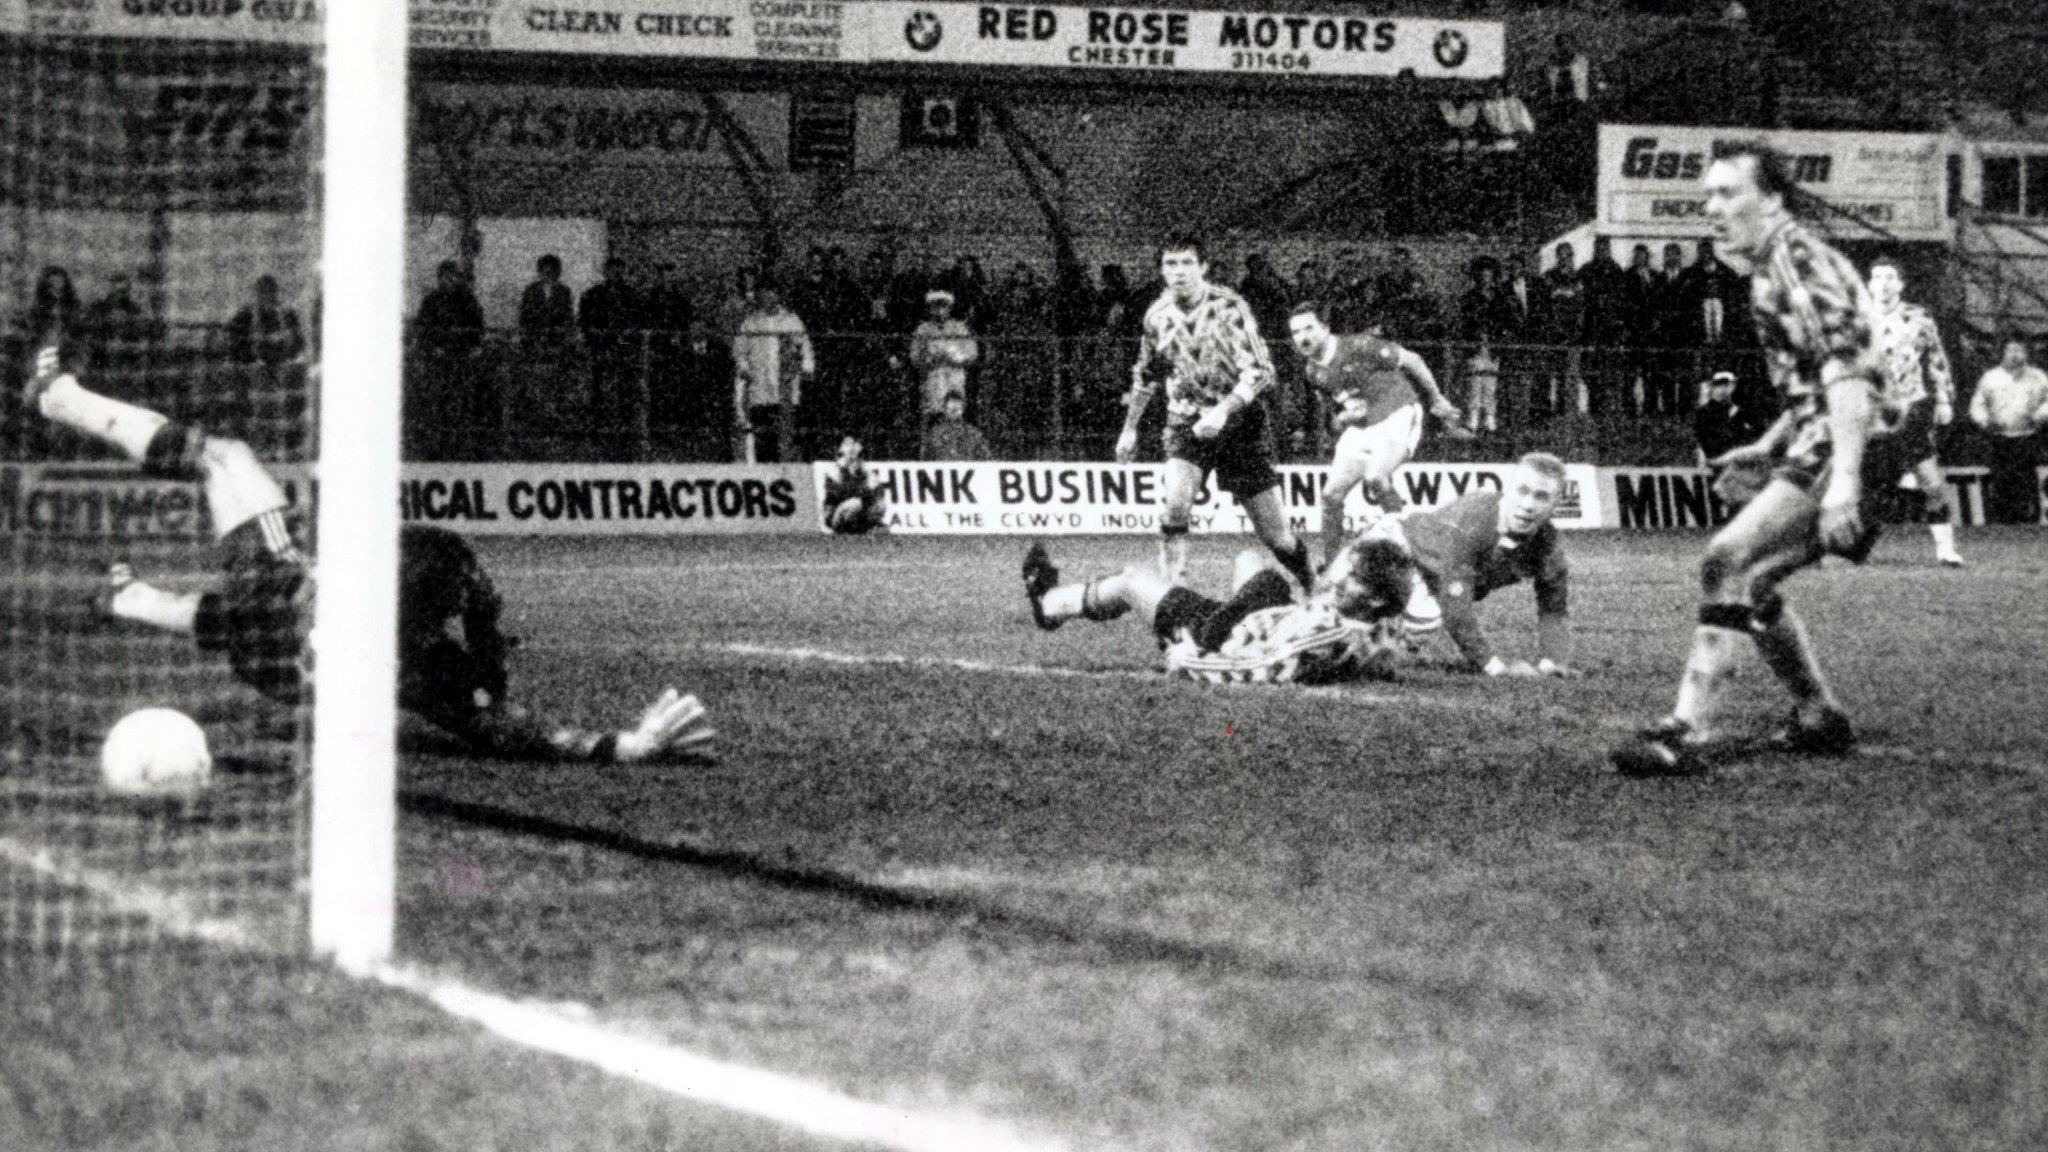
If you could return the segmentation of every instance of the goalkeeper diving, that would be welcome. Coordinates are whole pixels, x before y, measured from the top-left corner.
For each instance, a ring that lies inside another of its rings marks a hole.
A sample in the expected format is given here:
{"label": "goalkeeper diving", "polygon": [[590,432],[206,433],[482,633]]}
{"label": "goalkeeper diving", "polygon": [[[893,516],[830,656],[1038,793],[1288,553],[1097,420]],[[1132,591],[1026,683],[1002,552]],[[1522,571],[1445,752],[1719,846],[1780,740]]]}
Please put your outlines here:
{"label": "goalkeeper diving", "polygon": [[[115,564],[101,606],[112,618],[192,637],[200,650],[224,654],[236,677],[279,704],[296,705],[308,699],[312,685],[309,642],[314,592],[312,564],[295,542],[286,518],[289,499],[247,445],[84,388],[53,347],[40,350],[26,392],[28,406],[54,423],[109,444],[140,465],[150,477],[202,483],[223,560],[223,578],[207,592],[166,591],[137,578],[125,564]],[[508,698],[507,657],[515,642],[500,630],[502,601],[474,554],[458,536],[441,529],[408,526],[400,539],[398,701],[400,708],[457,737],[478,753],[496,757],[596,763],[636,763],[703,751],[715,735],[697,698],[666,687],[632,727],[604,733],[548,722]]]}
{"label": "goalkeeper diving", "polygon": [[1134,612],[1149,625],[1163,651],[1169,674],[1212,682],[1326,683],[1350,679],[1390,678],[1395,625],[1412,588],[1412,564],[1399,542],[1380,539],[1353,541],[1322,573],[1312,594],[1296,602],[1289,580],[1254,549],[1239,554],[1232,596],[1222,602],[1180,586],[1155,569],[1132,565],[1115,574],[1065,583],[1042,544],[1032,544],[1023,561],[1023,578],[1034,621],[1049,632],[1076,618],[1107,622]]}

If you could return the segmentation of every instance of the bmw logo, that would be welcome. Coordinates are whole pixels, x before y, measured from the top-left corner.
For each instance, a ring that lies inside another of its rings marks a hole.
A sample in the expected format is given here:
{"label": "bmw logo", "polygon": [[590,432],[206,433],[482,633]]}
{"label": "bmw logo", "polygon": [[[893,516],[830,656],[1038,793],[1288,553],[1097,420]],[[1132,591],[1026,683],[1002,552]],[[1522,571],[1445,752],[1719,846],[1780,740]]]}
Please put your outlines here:
{"label": "bmw logo", "polygon": [[918,10],[912,14],[906,23],[905,36],[908,43],[914,50],[921,52],[932,51],[940,42],[943,35],[943,25],[937,14],[927,10]]}
{"label": "bmw logo", "polygon": [[1470,47],[1465,36],[1456,29],[1445,29],[1439,33],[1435,40],[1433,48],[1434,56],[1438,63],[1447,69],[1454,69],[1460,66],[1469,55]]}

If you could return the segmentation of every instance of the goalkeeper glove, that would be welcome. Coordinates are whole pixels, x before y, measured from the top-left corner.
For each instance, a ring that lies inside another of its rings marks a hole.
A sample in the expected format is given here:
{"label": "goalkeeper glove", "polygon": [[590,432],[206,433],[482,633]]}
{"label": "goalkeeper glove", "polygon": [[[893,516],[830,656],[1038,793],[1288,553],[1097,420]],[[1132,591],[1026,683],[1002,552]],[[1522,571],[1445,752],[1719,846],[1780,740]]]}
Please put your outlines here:
{"label": "goalkeeper glove", "polygon": [[635,728],[616,734],[615,760],[623,764],[641,763],[669,754],[687,754],[709,757],[708,743],[717,735],[709,724],[704,708],[694,695],[684,695],[669,686],[646,711]]}

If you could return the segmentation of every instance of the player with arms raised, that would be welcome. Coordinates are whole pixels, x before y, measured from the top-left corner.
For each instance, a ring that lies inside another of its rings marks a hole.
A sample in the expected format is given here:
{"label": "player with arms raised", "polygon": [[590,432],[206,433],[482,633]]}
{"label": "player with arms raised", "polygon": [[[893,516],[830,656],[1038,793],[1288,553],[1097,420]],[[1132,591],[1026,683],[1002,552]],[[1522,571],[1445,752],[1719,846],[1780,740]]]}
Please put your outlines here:
{"label": "player with arms raised", "polygon": [[[1410,513],[1405,519],[1385,518],[1367,534],[1401,540],[1415,561],[1415,586],[1406,606],[1406,622],[1411,634],[1443,628],[1473,670],[1489,676],[1570,676],[1571,634],[1568,597],[1568,569],[1561,536],[1551,520],[1566,478],[1563,462],[1547,452],[1524,455],[1499,491],[1477,488],[1443,508]],[[1526,579],[1533,583],[1538,623],[1538,661],[1506,660],[1493,649],[1480,626],[1477,605],[1493,592]]]}
{"label": "player with arms raised", "polygon": [[[244,442],[212,436],[152,411],[91,392],[61,367],[56,348],[40,352],[27,391],[28,406],[55,423],[103,441],[142,465],[148,476],[202,482],[214,531],[224,555],[225,578],[206,592],[177,592],[151,586],[117,563],[103,607],[114,618],[192,637],[200,650],[224,654],[238,678],[280,704],[304,702],[311,686],[309,644],[315,578],[308,559],[297,546],[287,523],[288,497]],[[492,756],[630,764],[700,747],[713,736],[698,700],[666,688],[634,728],[608,734],[546,723],[507,698],[506,655],[514,643],[499,631],[500,599],[467,545],[446,530],[407,528],[401,538],[398,673],[399,706],[463,740],[476,751]]]}
{"label": "player with arms raised", "polygon": [[1180,583],[1185,578],[1187,538],[1195,497],[1209,474],[1246,509],[1258,536],[1305,589],[1314,580],[1307,545],[1293,534],[1279,496],[1280,479],[1273,467],[1264,396],[1275,378],[1271,360],[1249,305],[1237,292],[1208,282],[1202,241],[1190,236],[1172,236],[1160,247],[1160,272],[1166,288],[1145,315],[1125,423],[1114,450],[1119,462],[1134,458],[1139,422],[1162,381],[1168,398],[1163,438],[1168,477],[1161,520],[1160,569],[1170,583]]}
{"label": "player with arms raised", "polygon": [[1796,703],[1772,743],[1788,750],[1843,756],[1855,748],[1853,729],[1816,662],[1806,632],[1777,589],[1787,577],[1833,553],[1860,563],[1876,542],[1878,505],[1894,491],[1907,466],[1894,433],[1899,414],[1886,403],[1887,383],[1868,293],[1850,262],[1792,216],[1788,200],[1795,192],[1784,157],[1762,143],[1723,145],[1705,174],[1706,213],[1720,240],[1752,265],[1752,311],[1774,384],[1785,397],[1785,414],[1757,443],[1725,453],[1718,461],[1746,471],[1769,467],[1770,479],[1712,539],[1701,565],[1702,597],[1690,655],[1671,715],[1612,752],[1614,766],[1627,775],[1665,775],[1703,771],[1713,720],[1746,634]]}
{"label": "player with arms raised", "polygon": [[1423,413],[1417,392],[1429,401],[1429,413],[1454,426],[1461,412],[1441,394],[1430,367],[1415,352],[1373,335],[1335,335],[1328,326],[1321,303],[1305,302],[1294,307],[1289,322],[1291,342],[1303,359],[1308,379],[1330,404],[1340,429],[1322,499],[1321,530],[1325,561],[1333,560],[1349,538],[1343,506],[1353,487],[1365,486],[1368,526],[1386,512],[1398,511],[1403,504],[1392,483],[1393,472],[1412,457],[1422,435]]}
{"label": "player with arms raised", "polygon": [[1156,571],[1132,565],[1117,574],[1064,584],[1041,543],[1026,553],[1022,572],[1035,623],[1049,632],[1075,617],[1107,622],[1134,611],[1151,626],[1173,675],[1216,682],[1325,683],[1349,678],[1390,676],[1392,648],[1385,642],[1384,625],[1398,614],[1410,590],[1412,567],[1399,543],[1383,539],[1355,541],[1324,571],[1319,591],[1296,603],[1287,580],[1250,549],[1239,555],[1233,596],[1222,602],[1169,582]]}
{"label": "player with arms raised", "polygon": [[1888,380],[1887,403],[1900,409],[1904,415],[1897,435],[1903,451],[1913,458],[1912,472],[1924,499],[1924,517],[1935,543],[1937,561],[1944,566],[1961,567],[1965,563],[1955,546],[1954,511],[1938,456],[1937,432],[1954,418],[1954,383],[1935,320],[1922,306],[1903,302],[1904,277],[1898,265],[1890,257],[1881,257],[1871,264],[1868,286],[1879,315],[1879,333]]}

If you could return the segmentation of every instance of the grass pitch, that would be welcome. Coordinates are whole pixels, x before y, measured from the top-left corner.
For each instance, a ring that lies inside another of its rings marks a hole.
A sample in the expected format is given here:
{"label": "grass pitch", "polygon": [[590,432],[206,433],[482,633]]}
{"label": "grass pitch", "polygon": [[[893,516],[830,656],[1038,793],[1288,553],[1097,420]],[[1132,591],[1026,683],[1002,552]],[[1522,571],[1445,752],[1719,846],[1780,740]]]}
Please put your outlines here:
{"label": "grass pitch", "polygon": [[[1626,782],[1604,772],[1605,748],[1667,707],[1690,632],[1696,535],[1570,534],[1581,681],[1491,682],[1448,670],[1444,646],[1397,684],[1323,690],[1168,682],[1145,629],[1131,621],[1036,632],[1017,588],[1022,540],[492,541],[480,546],[526,639],[514,688],[539,708],[603,725],[625,721],[665,681],[703,696],[723,733],[720,763],[601,771],[474,760],[424,735],[403,765],[400,950],[404,957],[515,995],[577,1003],[618,1028],[912,1108],[985,1114],[1053,1144],[1140,1149],[2022,1148],[2048,1145],[2048,858],[2047,614],[2048,572],[2036,533],[1965,532],[1968,571],[1933,568],[1924,536],[1900,532],[1868,567],[1806,574],[1789,587],[1863,733],[1866,750],[1844,762],[1750,757],[1696,781]],[[492,1147],[489,1128],[458,1109],[445,1125],[387,1130],[359,1147]],[[1054,541],[1054,559],[1076,574],[1149,559],[1150,539]],[[1516,588],[1485,605],[1487,627],[1510,653],[1534,647],[1531,597]],[[276,1045],[316,1064],[351,1032],[328,1019],[273,1028]],[[604,1132],[606,1088],[554,1098],[561,1133]],[[484,1101],[518,1099],[530,1086],[482,1062],[447,1064]],[[1781,704],[1753,661],[1732,710],[1762,728]],[[1237,541],[1199,540],[1193,579],[1220,586]],[[440,1053],[447,1043],[367,1013],[371,1033]],[[674,1146],[739,1148],[747,1138],[695,1135]],[[206,1045],[184,1037],[177,1058],[207,1068]],[[353,1082],[373,1095],[388,1069]]]}

